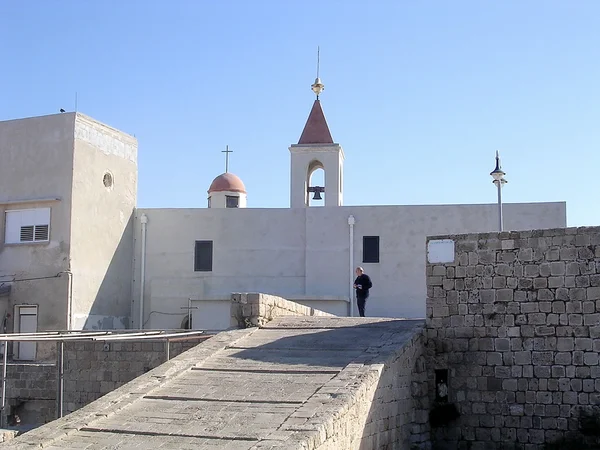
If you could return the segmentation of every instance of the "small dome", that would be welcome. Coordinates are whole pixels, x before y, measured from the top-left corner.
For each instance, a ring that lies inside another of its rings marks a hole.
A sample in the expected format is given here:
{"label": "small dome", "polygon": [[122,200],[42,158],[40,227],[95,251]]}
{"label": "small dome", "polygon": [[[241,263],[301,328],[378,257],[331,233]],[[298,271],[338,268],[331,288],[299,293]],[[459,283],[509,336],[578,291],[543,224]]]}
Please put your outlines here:
{"label": "small dome", "polygon": [[243,193],[246,193],[245,187],[241,179],[235,175],[227,172],[220,175],[214,179],[208,191],[209,194],[213,192],[227,191]]}

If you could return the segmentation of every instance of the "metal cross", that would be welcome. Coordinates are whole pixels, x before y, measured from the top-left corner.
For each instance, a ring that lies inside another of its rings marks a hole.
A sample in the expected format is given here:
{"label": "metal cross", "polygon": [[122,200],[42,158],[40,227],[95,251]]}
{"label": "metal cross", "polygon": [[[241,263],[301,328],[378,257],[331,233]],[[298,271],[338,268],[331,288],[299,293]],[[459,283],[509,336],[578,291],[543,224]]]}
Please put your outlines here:
{"label": "metal cross", "polygon": [[233,151],[230,151],[227,144],[225,151],[221,151],[226,154],[226,173],[228,172],[229,154],[229,153],[233,153]]}

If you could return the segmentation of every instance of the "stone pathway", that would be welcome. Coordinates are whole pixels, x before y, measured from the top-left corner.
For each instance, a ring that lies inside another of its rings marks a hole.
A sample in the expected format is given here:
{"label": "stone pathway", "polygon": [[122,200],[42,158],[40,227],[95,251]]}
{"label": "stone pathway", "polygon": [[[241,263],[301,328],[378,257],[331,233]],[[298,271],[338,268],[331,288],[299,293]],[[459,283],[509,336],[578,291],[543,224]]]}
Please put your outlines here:
{"label": "stone pathway", "polygon": [[327,384],[327,393],[342,391],[352,386],[352,379],[333,380],[348,365],[376,362],[380,349],[399,345],[413,334],[420,321],[383,319],[288,317],[274,320],[265,327],[222,333],[65,418],[46,425],[0,446],[16,450],[30,449],[43,443],[46,450],[71,449],[103,450],[132,449],[216,449],[243,450],[271,448],[294,436],[295,425],[304,424],[322,405],[318,395]]}

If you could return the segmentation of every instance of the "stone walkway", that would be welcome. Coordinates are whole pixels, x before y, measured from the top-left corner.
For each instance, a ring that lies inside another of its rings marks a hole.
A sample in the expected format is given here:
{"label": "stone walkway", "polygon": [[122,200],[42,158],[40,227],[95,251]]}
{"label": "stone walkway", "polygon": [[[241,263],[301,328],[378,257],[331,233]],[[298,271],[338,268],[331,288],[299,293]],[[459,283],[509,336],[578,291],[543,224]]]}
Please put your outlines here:
{"label": "stone walkway", "polygon": [[288,317],[274,320],[264,327],[222,333],[68,416],[39,428],[5,444],[0,444],[0,448],[30,449],[41,444],[48,450],[69,449],[107,450],[128,449],[231,449],[242,450],[276,448],[293,448],[294,437],[325,406],[322,397],[327,392],[328,398],[351,393],[354,380],[352,375],[339,376],[341,371],[352,374],[352,364],[358,369],[364,364],[377,363],[384,350],[400,346],[413,336],[421,321],[383,319]]}

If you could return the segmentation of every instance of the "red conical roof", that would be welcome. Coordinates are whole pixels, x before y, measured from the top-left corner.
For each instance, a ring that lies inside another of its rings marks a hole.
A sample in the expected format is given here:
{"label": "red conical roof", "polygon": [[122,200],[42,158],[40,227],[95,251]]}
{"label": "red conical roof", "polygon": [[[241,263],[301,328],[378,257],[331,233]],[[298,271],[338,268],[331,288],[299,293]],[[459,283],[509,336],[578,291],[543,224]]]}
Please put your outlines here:
{"label": "red conical roof", "polygon": [[332,144],[334,143],[330,132],[319,100],[317,99],[314,103],[303,131],[298,144]]}

